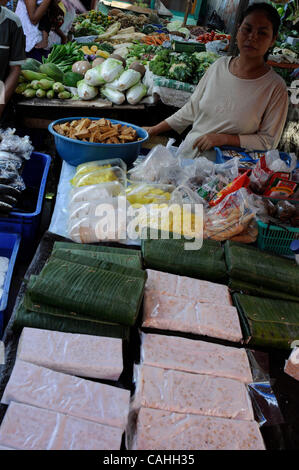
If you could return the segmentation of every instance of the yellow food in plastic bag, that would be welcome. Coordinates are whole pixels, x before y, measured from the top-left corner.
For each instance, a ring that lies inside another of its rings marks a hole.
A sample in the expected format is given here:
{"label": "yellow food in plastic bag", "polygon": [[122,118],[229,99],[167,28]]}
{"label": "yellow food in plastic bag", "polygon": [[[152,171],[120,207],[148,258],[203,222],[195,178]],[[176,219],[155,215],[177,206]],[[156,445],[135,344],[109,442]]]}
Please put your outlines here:
{"label": "yellow food in plastic bag", "polygon": [[127,193],[127,198],[131,205],[140,204],[157,204],[169,201],[171,196],[170,192],[162,190],[162,189],[151,186],[145,185],[135,186],[133,185],[128,187],[126,191]]}
{"label": "yellow food in plastic bag", "polygon": [[100,170],[97,166],[93,171],[91,167],[88,171],[81,173],[77,174],[77,172],[71,181],[71,184],[75,187],[79,187],[88,185],[92,185],[102,183],[115,181],[118,179],[117,175],[113,169],[106,168],[106,169],[101,168]]}

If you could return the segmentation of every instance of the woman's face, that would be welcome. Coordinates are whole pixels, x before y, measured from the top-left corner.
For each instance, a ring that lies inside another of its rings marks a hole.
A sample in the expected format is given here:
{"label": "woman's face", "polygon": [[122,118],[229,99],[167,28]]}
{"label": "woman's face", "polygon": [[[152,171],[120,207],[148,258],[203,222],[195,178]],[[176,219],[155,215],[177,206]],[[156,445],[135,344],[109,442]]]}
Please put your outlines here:
{"label": "woman's face", "polygon": [[262,11],[255,11],[245,17],[238,30],[237,37],[237,42],[240,54],[249,58],[256,58],[263,57],[271,46],[275,43],[276,37],[273,37],[273,25]]}

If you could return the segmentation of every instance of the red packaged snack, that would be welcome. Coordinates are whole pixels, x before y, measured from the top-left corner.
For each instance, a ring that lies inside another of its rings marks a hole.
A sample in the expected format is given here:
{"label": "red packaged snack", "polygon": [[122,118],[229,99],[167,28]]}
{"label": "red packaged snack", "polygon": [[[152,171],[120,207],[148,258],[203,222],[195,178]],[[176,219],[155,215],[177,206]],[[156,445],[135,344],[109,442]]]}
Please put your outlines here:
{"label": "red packaged snack", "polygon": [[243,187],[246,188],[249,186],[250,180],[248,175],[250,171],[251,170],[249,170],[244,173],[235,178],[235,179],[224,188],[220,191],[217,194],[209,203],[209,205],[213,207],[223,200],[226,196],[238,190]]}

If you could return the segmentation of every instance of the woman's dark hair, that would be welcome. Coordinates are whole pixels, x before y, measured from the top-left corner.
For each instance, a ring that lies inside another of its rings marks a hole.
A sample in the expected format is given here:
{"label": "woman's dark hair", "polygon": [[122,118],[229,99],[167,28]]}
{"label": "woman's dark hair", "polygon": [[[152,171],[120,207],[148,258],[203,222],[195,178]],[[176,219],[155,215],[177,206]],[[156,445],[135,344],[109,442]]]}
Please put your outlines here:
{"label": "woman's dark hair", "polygon": [[255,3],[251,5],[243,12],[240,21],[240,25],[246,17],[250,14],[256,11],[262,11],[270,22],[271,22],[273,29],[273,37],[277,35],[280,25],[280,17],[276,9],[276,8],[269,4],[264,2],[260,2],[262,3]]}
{"label": "woman's dark hair", "polygon": [[[260,2],[262,3],[255,3],[249,6],[242,14],[240,20],[240,25],[241,25],[244,19],[250,14],[256,11],[260,11],[264,13],[267,18],[271,23],[273,28],[273,37],[275,37],[278,33],[280,25],[280,17],[276,9],[276,8],[269,4],[264,2]],[[263,60],[267,61],[270,53],[270,48],[265,55]]]}

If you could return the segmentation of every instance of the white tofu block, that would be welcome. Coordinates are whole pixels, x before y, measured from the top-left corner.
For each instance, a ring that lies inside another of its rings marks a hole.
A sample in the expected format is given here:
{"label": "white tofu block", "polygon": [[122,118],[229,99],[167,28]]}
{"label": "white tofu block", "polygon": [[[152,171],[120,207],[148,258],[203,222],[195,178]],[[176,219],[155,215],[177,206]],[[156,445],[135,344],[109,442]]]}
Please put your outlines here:
{"label": "white tofu block", "polygon": [[284,372],[292,377],[296,380],[299,380],[299,347],[295,347],[292,351],[285,365]]}
{"label": "white tofu block", "polygon": [[128,416],[130,395],[130,391],[104,384],[91,381],[54,371],[46,368],[22,361],[18,359],[15,364],[10,377],[3,394],[1,402],[7,404],[13,401],[51,410],[88,420],[94,421],[99,423],[124,429],[126,425]]}
{"label": "white tofu block", "polygon": [[141,408],[137,420],[137,430],[129,450],[265,450],[264,442],[257,423],[253,421],[232,420],[223,418],[211,417],[189,414],[183,414],[151,409]]}
{"label": "white tofu block", "polygon": [[0,444],[6,446],[11,446],[15,449],[22,450],[119,450],[121,445],[122,433],[122,429],[107,426],[81,419],[76,418],[60,413],[43,409],[20,403],[11,402],[6,412],[0,428]]}
{"label": "white tofu block", "polygon": [[234,342],[239,342],[243,339],[237,309],[233,306],[204,303],[163,294],[159,292],[145,289],[144,298],[144,309],[142,326],[152,328],[173,331],[184,332],[207,336],[215,338],[223,339]]}
{"label": "white tofu block", "polygon": [[254,420],[253,410],[250,398],[245,385],[235,380],[230,379],[170,370],[142,365],[143,366],[135,366],[135,376],[136,388],[134,398],[132,405],[132,409],[137,409],[142,407],[158,409],[172,412],[196,414],[242,420]]}
{"label": "white tofu block", "polygon": [[163,335],[142,333],[141,358],[143,364],[151,366],[202,374],[234,379],[247,384],[253,381],[250,365],[245,349],[237,348],[215,344],[203,341]]}
{"label": "white tofu block", "polygon": [[159,291],[161,294],[190,299],[200,302],[224,305],[232,305],[232,299],[228,287],[220,284],[213,283],[208,281],[195,279],[193,278],[148,269],[147,272],[148,277],[146,283],[146,289]]}
{"label": "white tofu block", "polygon": [[25,327],[23,330],[18,344],[17,357],[22,360],[54,370],[83,377],[96,378],[108,380],[117,380],[121,374],[123,369],[122,344],[122,340],[117,338],[100,337],[90,335],[66,333]]}

